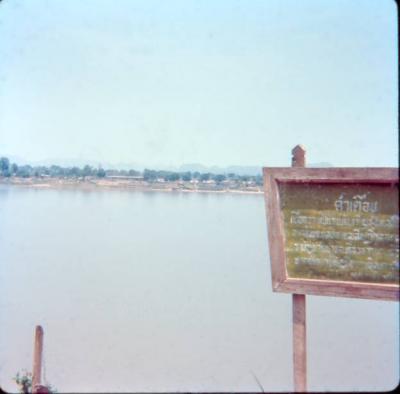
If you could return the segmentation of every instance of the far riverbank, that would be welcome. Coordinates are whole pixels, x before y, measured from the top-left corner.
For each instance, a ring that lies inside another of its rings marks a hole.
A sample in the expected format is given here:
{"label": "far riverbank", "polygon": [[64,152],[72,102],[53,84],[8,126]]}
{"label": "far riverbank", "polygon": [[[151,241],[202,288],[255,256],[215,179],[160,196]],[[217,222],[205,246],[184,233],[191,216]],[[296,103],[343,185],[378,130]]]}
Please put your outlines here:
{"label": "far riverbank", "polygon": [[93,177],[81,178],[28,177],[19,177],[14,176],[10,177],[0,177],[0,184],[34,188],[71,189],[93,190],[98,189],[117,189],[135,191],[175,192],[194,193],[229,193],[252,194],[263,194],[262,186],[226,183],[219,184],[210,182],[209,183],[203,182],[199,183],[179,181],[173,182],[146,181],[142,180],[122,179],[97,178]]}

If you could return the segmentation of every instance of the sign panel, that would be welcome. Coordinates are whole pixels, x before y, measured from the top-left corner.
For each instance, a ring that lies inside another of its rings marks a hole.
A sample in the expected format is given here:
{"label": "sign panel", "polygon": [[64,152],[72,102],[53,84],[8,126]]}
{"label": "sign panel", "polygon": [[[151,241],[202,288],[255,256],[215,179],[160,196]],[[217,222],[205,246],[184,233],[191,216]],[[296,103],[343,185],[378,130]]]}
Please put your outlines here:
{"label": "sign panel", "polygon": [[397,169],[350,169],[264,168],[264,179],[273,285],[274,290],[302,294],[314,294],[383,299],[399,299],[399,198]]}

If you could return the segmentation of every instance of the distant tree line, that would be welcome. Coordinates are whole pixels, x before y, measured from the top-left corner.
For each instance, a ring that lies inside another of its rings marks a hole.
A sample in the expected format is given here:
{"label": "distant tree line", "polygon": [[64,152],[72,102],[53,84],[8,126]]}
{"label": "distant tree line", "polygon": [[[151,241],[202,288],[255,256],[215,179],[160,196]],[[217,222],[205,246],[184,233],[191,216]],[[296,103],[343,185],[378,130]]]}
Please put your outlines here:
{"label": "distant tree line", "polygon": [[141,177],[148,182],[154,182],[158,181],[173,182],[179,181],[188,182],[192,181],[205,182],[212,181],[218,184],[225,182],[252,183],[261,186],[263,181],[261,175],[249,176],[251,175],[239,175],[232,173],[220,174],[193,172],[188,171],[184,172],[180,172],[146,169],[142,172],[132,169],[128,170],[104,169],[100,167],[96,168],[87,164],[81,168],[77,166],[69,167],[63,167],[58,165],[44,166],[18,165],[15,163],[11,163],[7,157],[0,157],[0,176],[9,177],[13,176],[26,178],[31,177],[55,177],[78,178],[94,177],[101,178],[115,176]]}
{"label": "distant tree line", "polygon": [[220,184],[226,181],[247,182],[252,182],[258,185],[262,185],[262,176],[260,175],[253,176],[245,175],[238,175],[233,173],[223,174],[205,173],[201,173],[197,171],[193,172],[189,171],[185,172],[161,171],[146,169],[143,172],[143,179],[150,182],[159,180],[170,181],[181,181],[188,182],[194,180],[201,182],[213,181],[218,184]]}
{"label": "distant tree line", "polygon": [[27,178],[28,177],[86,177],[90,176],[95,177],[105,177],[106,173],[104,169],[100,168],[95,168],[86,164],[82,169],[76,166],[70,167],[63,167],[58,165],[44,166],[19,165],[15,163],[11,163],[7,157],[0,157],[0,175],[6,177],[14,176]]}

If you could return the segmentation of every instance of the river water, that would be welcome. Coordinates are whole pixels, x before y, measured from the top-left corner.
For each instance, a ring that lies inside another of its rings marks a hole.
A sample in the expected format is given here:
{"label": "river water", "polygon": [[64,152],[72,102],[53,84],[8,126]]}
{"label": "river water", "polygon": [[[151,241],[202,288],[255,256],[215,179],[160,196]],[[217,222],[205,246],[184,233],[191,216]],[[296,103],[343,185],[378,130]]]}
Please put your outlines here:
{"label": "river water", "polygon": [[[13,186],[0,186],[0,385],[5,391],[17,391],[11,378],[19,371],[32,369],[34,326],[40,323],[44,330],[44,380],[54,385],[60,392],[222,391],[291,391],[293,387],[292,370],[291,295],[272,293],[263,195],[201,193],[195,194],[106,190],[43,190]],[[310,390],[363,391],[393,389],[399,380],[399,303],[353,299],[307,296],[308,349],[308,382]]]}

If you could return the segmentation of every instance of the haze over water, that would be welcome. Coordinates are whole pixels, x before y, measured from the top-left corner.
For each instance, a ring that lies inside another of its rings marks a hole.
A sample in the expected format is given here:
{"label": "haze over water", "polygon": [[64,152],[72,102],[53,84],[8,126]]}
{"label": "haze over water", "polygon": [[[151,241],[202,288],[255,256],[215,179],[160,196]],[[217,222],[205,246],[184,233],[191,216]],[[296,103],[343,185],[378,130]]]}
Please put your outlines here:
{"label": "haze over water", "polygon": [[[291,295],[272,293],[263,195],[192,194],[117,191],[42,190],[0,186],[0,385],[4,390],[17,391],[11,377],[25,368],[31,371],[34,329],[39,323],[44,329],[45,378],[61,392],[92,391],[261,391],[257,379],[266,391],[292,391]],[[307,296],[308,348],[308,377],[310,390],[391,390],[397,385],[399,377],[398,303],[351,299]]]}

